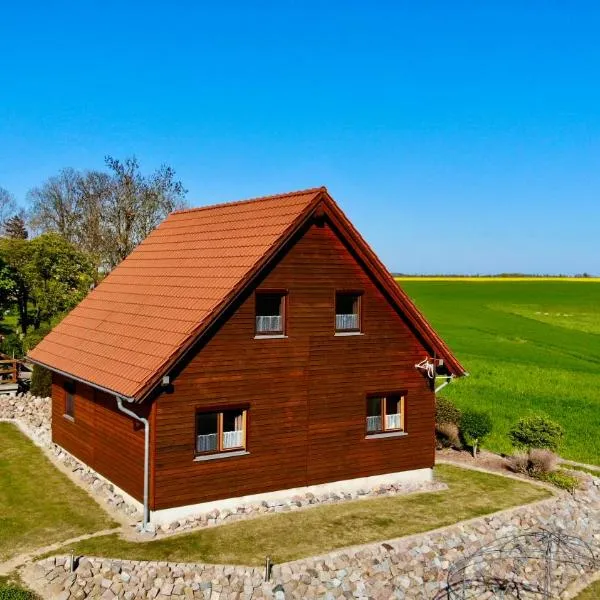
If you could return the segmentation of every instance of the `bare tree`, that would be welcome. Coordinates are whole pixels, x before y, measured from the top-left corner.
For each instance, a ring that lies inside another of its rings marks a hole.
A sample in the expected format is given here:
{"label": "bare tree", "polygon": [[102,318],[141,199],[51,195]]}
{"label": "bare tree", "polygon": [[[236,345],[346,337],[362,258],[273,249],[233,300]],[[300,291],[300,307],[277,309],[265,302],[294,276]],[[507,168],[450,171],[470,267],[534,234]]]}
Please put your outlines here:
{"label": "bare tree", "polygon": [[0,223],[4,223],[6,219],[15,214],[17,210],[16,202],[13,195],[9,191],[2,187],[0,187]]}
{"label": "bare tree", "polygon": [[184,199],[186,191],[180,181],[175,180],[175,173],[173,169],[164,165],[148,177],[142,176],[136,157],[128,158],[123,161],[107,156],[106,163],[111,171],[112,186],[110,196],[106,208],[106,225],[107,259],[111,269],[122,260],[172,211],[185,205]]}
{"label": "bare tree", "polygon": [[82,250],[94,257],[97,268],[111,269],[122,260],[173,210],[184,206],[185,190],[181,182],[176,180],[174,170],[167,166],[162,166],[149,176],[143,176],[136,157],[128,158],[123,161],[107,156],[105,160],[109,172],[90,171],[82,173],[71,169],[65,169],[40,187],[30,191],[28,196],[32,209],[32,226],[42,232],[55,231]]}
{"label": "bare tree", "polygon": [[31,224],[33,229],[42,232],[56,232],[60,234],[71,243],[76,243],[77,234],[81,219],[81,197],[79,190],[80,173],[71,168],[65,168],[58,175],[48,179],[41,187],[30,190],[27,197],[31,207]]}

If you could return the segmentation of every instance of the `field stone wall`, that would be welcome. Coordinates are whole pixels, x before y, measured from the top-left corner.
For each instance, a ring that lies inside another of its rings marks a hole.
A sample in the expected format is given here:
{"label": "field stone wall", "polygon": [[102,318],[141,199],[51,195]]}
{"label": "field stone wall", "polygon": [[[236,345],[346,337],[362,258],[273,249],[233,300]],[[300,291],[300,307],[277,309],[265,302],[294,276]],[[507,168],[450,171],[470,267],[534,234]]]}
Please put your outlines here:
{"label": "field stone wall", "polygon": [[[204,600],[317,599],[359,598],[365,600],[435,598],[444,588],[448,569],[453,562],[502,537],[539,529],[561,531],[581,538],[592,547],[596,555],[600,556],[600,479],[589,477],[575,496],[565,494],[527,506],[519,507],[428,533],[336,551],[322,556],[275,565],[269,583],[263,580],[264,570],[259,568],[214,565],[116,560],[82,557],[71,573],[69,557],[61,556],[44,559],[29,568],[26,580],[38,589],[44,589],[47,597],[62,600],[82,600],[89,598],[139,600]],[[557,563],[554,567],[554,578],[559,591],[592,575]],[[536,582],[544,575],[540,565],[534,565],[529,577]],[[556,595],[562,599],[572,597],[568,591]]]}

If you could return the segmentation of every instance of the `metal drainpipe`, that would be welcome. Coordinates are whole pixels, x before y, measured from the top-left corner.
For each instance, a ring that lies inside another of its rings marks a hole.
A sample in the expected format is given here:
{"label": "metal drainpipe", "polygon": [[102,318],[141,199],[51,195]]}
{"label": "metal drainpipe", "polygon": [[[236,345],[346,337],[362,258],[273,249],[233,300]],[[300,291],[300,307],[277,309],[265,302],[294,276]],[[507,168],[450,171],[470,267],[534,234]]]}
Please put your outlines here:
{"label": "metal drainpipe", "polygon": [[143,521],[141,531],[149,531],[149,525],[150,521],[149,514],[149,435],[150,431],[148,419],[140,416],[131,410],[123,406],[123,398],[117,395],[116,396],[117,405],[120,411],[138,421],[139,422],[143,423],[145,436],[144,441],[144,477],[143,500]]}

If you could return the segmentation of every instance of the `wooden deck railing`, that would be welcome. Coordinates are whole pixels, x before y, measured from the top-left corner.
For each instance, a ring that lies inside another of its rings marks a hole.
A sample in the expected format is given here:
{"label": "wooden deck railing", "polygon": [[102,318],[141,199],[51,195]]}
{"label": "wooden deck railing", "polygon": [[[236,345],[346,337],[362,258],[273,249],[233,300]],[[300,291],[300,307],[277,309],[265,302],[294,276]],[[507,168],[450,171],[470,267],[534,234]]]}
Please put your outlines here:
{"label": "wooden deck railing", "polygon": [[0,360],[0,383],[6,384],[13,383],[13,384],[18,382],[18,360]]}

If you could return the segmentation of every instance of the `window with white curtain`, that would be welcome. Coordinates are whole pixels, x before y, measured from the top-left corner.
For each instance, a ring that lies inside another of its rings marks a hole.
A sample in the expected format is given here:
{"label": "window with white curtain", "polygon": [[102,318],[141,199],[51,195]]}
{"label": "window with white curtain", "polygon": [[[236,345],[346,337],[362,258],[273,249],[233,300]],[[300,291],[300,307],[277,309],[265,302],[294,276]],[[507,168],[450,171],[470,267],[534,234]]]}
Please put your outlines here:
{"label": "window with white curtain", "polygon": [[225,452],[246,449],[246,408],[204,412],[200,411],[196,413],[196,437],[195,450],[197,455]]}

